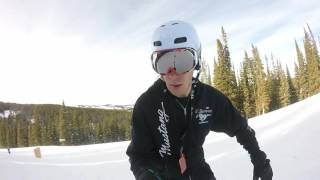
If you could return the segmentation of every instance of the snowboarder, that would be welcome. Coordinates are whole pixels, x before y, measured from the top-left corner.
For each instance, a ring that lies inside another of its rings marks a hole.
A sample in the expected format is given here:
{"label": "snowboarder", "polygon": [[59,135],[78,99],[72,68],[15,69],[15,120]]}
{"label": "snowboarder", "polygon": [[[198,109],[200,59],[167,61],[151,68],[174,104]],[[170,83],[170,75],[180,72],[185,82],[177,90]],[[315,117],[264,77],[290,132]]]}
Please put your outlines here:
{"label": "snowboarder", "polygon": [[[156,29],[153,35],[152,43],[153,49],[151,58],[153,69],[161,76],[147,91],[140,96],[135,105],[132,116],[132,140],[127,149],[127,153],[134,176],[138,180],[215,180],[215,177],[210,167],[206,162],[204,158],[203,144],[209,131],[223,132],[232,137],[236,137],[237,141],[247,150],[249,154],[254,167],[253,173],[254,179],[271,180],[273,175],[269,160],[264,152],[260,149],[255,136],[255,131],[249,127],[247,121],[234,107],[229,99],[223,94],[216,89],[201,82],[198,79],[201,61],[201,44],[198,36],[193,26],[188,23],[181,21],[169,21]],[[197,72],[196,77],[193,77],[194,72]]]}

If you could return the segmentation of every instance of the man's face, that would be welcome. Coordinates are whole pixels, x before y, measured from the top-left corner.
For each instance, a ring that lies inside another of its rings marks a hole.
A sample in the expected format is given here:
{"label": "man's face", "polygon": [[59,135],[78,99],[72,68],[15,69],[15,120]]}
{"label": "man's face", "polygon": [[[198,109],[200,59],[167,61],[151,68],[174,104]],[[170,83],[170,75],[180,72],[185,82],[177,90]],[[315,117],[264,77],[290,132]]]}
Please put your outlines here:
{"label": "man's face", "polygon": [[193,73],[193,69],[185,73],[178,74],[174,71],[162,76],[162,77],[165,82],[168,89],[174,96],[179,97],[186,97],[190,94],[191,90]]}

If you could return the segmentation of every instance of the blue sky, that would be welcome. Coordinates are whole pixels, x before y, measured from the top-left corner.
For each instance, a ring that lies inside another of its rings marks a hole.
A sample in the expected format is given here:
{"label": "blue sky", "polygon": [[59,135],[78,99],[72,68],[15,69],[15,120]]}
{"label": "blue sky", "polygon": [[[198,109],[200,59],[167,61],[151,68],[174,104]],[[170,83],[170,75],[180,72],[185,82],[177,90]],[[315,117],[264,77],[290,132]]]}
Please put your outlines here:
{"label": "blue sky", "polygon": [[241,2],[236,0],[218,1],[211,0],[199,1],[176,0],[172,1],[157,1],[147,0],[141,1],[127,0],[119,1],[87,0],[69,1],[59,0],[53,1],[30,0],[26,1],[10,0],[0,0],[0,74],[1,80],[0,101],[23,103],[61,103],[63,99],[67,105],[88,104],[133,104],[140,94],[146,90],[158,76],[152,70],[150,60],[151,49],[150,41],[153,30],[166,21],[176,19],[182,20],[192,23],[198,31],[202,43],[204,59],[211,63],[216,55],[216,39],[220,37],[221,25],[227,31],[232,62],[238,67],[243,58],[244,50],[250,51],[251,44],[257,45],[260,51],[261,58],[272,53],[285,64],[292,68],[295,60],[294,39],[302,46],[303,29],[308,22],[316,36],[320,35],[320,3],[316,0],[299,1],[295,0],[250,0]]}

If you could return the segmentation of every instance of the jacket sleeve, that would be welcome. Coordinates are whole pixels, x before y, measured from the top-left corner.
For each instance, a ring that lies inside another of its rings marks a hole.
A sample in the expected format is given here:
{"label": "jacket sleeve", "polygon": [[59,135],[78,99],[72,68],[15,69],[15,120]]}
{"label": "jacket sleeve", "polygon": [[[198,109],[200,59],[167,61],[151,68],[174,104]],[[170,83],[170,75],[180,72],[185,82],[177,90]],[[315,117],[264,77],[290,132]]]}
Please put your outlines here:
{"label": "jacket sleeve", "polygon": [[154,170],[156,169],[156,165],[155,160],[152,160],[156,158],[155,152],[155,148],[154,144],[152,140],[152,136],[150,130],[150,129],[147,124],[145,111],[142,109],[139,102],[137,102],[133,110],[131,126],[132,139],[131,142],[128,147],[126,152],[129,157],[129,160],[131,165],[131,169],[135,177],[137,178],[148,169],[152,169]]}
{"label": "jacket sleeve", "polygon": [[260,150],[258,142],[255,135],[255,131],[248,125],[247,119],[243,117],[239,111],[233,106],[231,102],[226,96],[223,95],[218,98],[221,99],[217,102],[222,105],[216,108],[216,115],[211,125],[211,130],[219,132],[224,132],[230,136],[236,136],[237,140],[250,155],[252,163],[255,164],[259,164],[260,162],[264,162],[266,158],[266,154]]}
{"label": "jacket sleeve", "polygon": [[218,96],[213,100],[216,104],[214,109],[212,122],[210,122],[210,129],[217,132],[223,132],[227,134],[232,137],[236,135],[237,131],[243,128],[247,127],[247,119],[243,117],[237,109],[233,106],[231,102],[226,96],[221,93],[218,93]]}
{"label": "jacket sleeve", "polygon": [[247,126],[237,131],[236,136],[238,143],[240,143],[243,147],[246,151],[247,150],[250,155],[251,161],[254,165],[263,164],[265,163],[266,158],[266,154],[262,151],[260,150],[258,142],[255,135],[255,131],[249,126],[247,124]]}

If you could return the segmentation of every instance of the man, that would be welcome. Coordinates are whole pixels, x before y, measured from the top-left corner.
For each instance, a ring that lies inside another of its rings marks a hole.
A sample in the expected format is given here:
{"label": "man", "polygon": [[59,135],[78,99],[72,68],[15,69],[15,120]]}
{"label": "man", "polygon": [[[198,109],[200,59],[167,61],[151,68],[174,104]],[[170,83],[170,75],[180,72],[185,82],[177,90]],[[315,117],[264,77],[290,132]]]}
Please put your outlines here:
{"label": "man", "polygon": [[248,152],[254,167],[254,179],[271,180],[273,175],[269,160],[264,152],[260,150],[256,139],[254,130],[249,127],[246,120],[233,106],[228,98],[216,89],[198,81],[199,73],[196,78],[193,78],[194,70],[199,71],[200,67],[201,51],[201,44],[195,29],[188,23],[181,21],[169,21],[156,29],[154,33],[152,42],[153,50],[151,58],[153,67],[156,72],[160,74],[160,78],[144,93],[140,97],[137,101],[134,108],[132,118],[132,140],[127,150],[127,154],[130,158],[131,168],[136,179],[143,180],[215,180],[215,177],[209,166],[205,161],[203,148],[202,146],[209,131],[223,132],[232,137],[236,136],[237,140]]}

